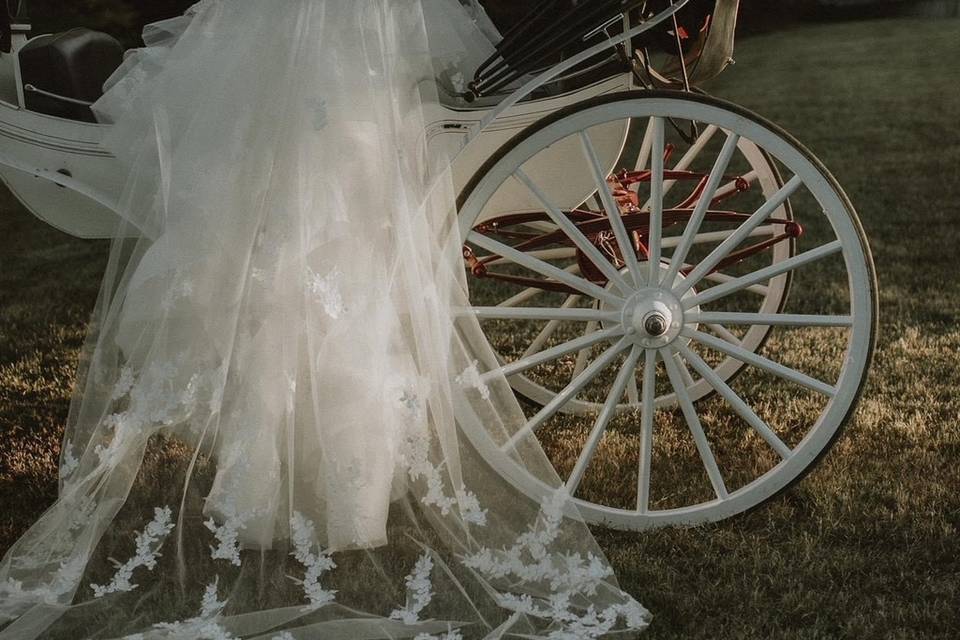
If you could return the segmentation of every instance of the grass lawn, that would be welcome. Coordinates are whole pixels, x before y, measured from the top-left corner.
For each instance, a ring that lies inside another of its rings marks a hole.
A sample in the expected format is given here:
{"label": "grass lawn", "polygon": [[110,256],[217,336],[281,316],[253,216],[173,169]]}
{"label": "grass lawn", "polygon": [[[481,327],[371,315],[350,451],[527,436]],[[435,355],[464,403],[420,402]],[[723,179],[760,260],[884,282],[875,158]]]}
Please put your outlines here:
{"label": "grass lawn", "polygon": [[[857,414],[843,437],[814,473],[793,489],[747,515],[711,526],[641,533],[597,532],[624,586],[656,614],[648,638],[955,638],[960,636],[960,417],[958,354],[960,350],[960,290],[954,253],[960,242],[960,54],[960,21],[901,20],[810,26],[740,42],[735,65],[708,88],[712,93],[751,108],[791,131],[830,167],[857,207],[874,252],[880,284],[881,328],[871,377]],[[108,244],[74,240],[32,218],[4,190],[0,195],[0,553],[55,499],[60,440],[85,323],[95,301]]]}

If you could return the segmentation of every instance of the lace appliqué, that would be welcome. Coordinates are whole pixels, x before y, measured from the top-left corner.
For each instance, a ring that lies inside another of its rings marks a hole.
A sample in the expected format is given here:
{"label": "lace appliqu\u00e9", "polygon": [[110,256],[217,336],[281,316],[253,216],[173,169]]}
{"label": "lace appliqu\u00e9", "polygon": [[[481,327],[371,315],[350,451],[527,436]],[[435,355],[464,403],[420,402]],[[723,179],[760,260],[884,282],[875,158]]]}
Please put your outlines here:
{"label": "lace appliqu\u00e9", "polygon": [[405,625],[413,625],[420,621],[418,616],[431,602],[433,595],[431,580],[431,575],[433,568],[433,561],[429,553],[424,553],[417,561],[413,571],[406,577],[405,582],[407,586],[407,601],[405,607],[393,611],[390,615],[390,619],[402,621]]}
{"label": "lace appliqu\u00e9", "polygon": [[454,379],[461,387],[472,388],[478,390],[483,400],[490,400],[490,391],[478,369],[478,361],[475,361]]}
{"label": "lace appliqu\u00e9", "polygon": [[213,517],[204,522],[204,526],[213,533],[217,541],[217,546],[211,546],[211,557],[215,560],[219,559],[228,560],[235,566],[241,566],[239,533],[254,516],[253,512],[240,512],[236,507],[235,500],[228,502],[226,506],[226,518],[222,525],[218,525]]}
{"label": "lace appliqu\u00e9", "polygon": [[576,597],[595,595],[599,586],[613,575],[612,568],[593,554],[564,554],[550,553],[549,548],[558,539],[563,516],[563,507],[568,497],[564,490],[559,490],[543,501],[538,522],[518,538],[511,548],[499,551],[485,548],[464,558],[464,564],[488,579],[506,580],[523,584],[538,583],[549,583],[551,594],[546,601],[534,600],[530,595],[500,594],[499,605],[506,609],[559,623],[563,628],[548,635],[551,640],[585,640],[601,637],[616,628],[622,618],[630,631],[646,628],[647,611],[626,594],[622,593],[624,601],[598,611],[592,606],[583,613],[576,612],[573,602]]}
{"label": "lace appliqu\u00e9", "polygon": [[61,463],[59,471],[59,477],[61,480],[65,480],[78,468],[80,463],[73,453],[73,446],[70,440],[66,439],[63,445]]}
{"label": "lace appliqu\u00e9", "polygon": [[[427,493],[421,497],[421,503],[438,508],[444,517],[449,514],[454,507],[459,507],[461,517],[466,522],[482,526],[487,523],[487,511],[481,508],[478,500],[474,494],[462,486],[452,496],[446,495],[441,469],[430,461],[429,450],[429,436],[426,425],[417,420],[408,430],[401,446],[401,454],[411,481],[425,480],[427,487]],[[409,404],[409,400],[400,399],[404,404]],[[419,415],[419,405],[413,405]]]}
{"label": "lace appliqu\u00e9", "polygon": [[40,602],[51,605],[62,604],[62,600],[70,594],[81,578],[86,564],[85,558],[77,557],[61,563],[52,580],[47,584],[32,588],[25,588],[22,582],[11,578],[0,584],[0,620],[21,614],[25,605],[32,605]]}
{"label": "lace appliqu\u00e9", "polygon": [[166,538],[173,529],[172,514],[170,507],[155,508],[155,517],[136,538],[136,554],[124,564],[117,564],[117,571],[109,584],[103,586],[94,584],[90,585],[96,598],[112,593],[132,591],[138,586],[130,582],[134,571],[138,568],[144,567],[151,571],[156,567],[157,559],[160,555],[160,550]]}
{"label": "lace appliqu\u00e9", "polygon": [[325,590],[320,583],[320,579],[325,572],[334,569],[337,565],[327,553],[317,545],[317,549],[314,553],[315,527],[311,521],[298,512],[294,512],[290,522],[295,550],[292,554],[306,570],[303,580],[290,578],[302,586],[305,594],[310,603],[303,611],[309,611],[318,609],[335,600],[336,590]]}
{"label": "lace appliqu\u00e9", "polygon": [[323,277],[308,268],[306,274],[308,291],[321,305],[327,315],[334,319],[338,318],[344,313],[345,309],[339,285],[342,274],[339,269],[335,268]]}
{"label": "lace appliqu\u00e9", "polygon": [[413,640],[463,640],[463,637],[459,630],[454,630],[442,635],[433,635],[425,633],[418,634]]}
{"label": "lace appliqu\u00e9", "polygon": [[[207,586],[201,602],[201,611],[199,615],[187,620],[170,623],[160,623],[153,625],[153,629],[166,632],[163,637],[173,640],[236,640],[235,636],[228,632],[219,622],[227,602],[218,600],[218,581]],[[124,640],[143,640],[145,634],[140,633],[124,637]]]}

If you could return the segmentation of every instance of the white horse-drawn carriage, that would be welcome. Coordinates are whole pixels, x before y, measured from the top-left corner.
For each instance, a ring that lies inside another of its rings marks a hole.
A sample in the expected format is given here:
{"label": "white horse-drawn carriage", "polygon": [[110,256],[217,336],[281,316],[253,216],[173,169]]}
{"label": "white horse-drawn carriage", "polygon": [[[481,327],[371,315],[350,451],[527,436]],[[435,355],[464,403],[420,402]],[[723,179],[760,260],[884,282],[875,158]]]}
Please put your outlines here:
{"label": "white horse-drawn carriage", "polygon": [[[800,479],[830,446],[855,407],[869,367],[876,324],[876,287],[869,250],[852,205],[826,169],[785,131],[740,107],[707,96],[692,87],[721,71],[731,60],[738,1],[546,0],[506,36],[461,92],[438,86],[442,99],[428,107],[427,140],[439,151],[458,153],[452,169],[461,195],[457,204],[472,306],[498,355],[499,367],[528,409],[528,422],[512,439],[496,443],[485,431],[467,434],[491,466],[526,493],[551,491],[515,461],[510,452],[526,437],[540,438],[580,513],[589,520],[627,529],[718,520],[752,508]],[[35,68],[36,51],[57,46],[54,39],[32,43],[14,23],[13,52],[0,55],[0,177],[34,215],[70,234],[90,238],[113,236],[117,225],[116,203],[123,178],[114,158],[100,145],[107,128],[88,117],[90,78],[44,85],[54,74],[90,73],[101,82],[112,69],[55,68],[71,51],[46,52],[52,66],[46,77]],[[34,51],[30,78],[24,78],[24,52]]]}

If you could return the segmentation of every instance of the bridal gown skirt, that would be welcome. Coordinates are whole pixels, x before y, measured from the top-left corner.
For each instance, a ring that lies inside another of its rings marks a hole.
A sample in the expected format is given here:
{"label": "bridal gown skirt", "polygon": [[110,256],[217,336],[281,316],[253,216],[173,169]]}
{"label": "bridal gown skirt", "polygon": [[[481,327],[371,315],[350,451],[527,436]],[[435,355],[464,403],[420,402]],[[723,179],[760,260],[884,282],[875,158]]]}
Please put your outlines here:
{"label": "bridal gown skirt", "polygon": [[[467,304],[448,163],[424,147],[422,107],[440,67],[481,60],[490,52],[490,25],[475,2],[374,0],[217,0],[200,3],[184,16],[147,27],[146,47],[129,57],[94,110],[113,126],[107,143],[129,174],[121,203],[124,228],[118,229],[81,366],[63,449],[60,498],[8,552],[0,565],[0,640],[43,638],[489,638],[510,637],[591,638],[645,627],[646,613],[618,584],[585,524],[563,511],[563,493],[534,500],[514,490],[470,447],[462,428],[483,428],[504,442],[525,420],[505,379],[478,375],[496,362],[474,319],[456,312]],[[546,484],[561,486],[542,450],[531,440],[514,455]]]}

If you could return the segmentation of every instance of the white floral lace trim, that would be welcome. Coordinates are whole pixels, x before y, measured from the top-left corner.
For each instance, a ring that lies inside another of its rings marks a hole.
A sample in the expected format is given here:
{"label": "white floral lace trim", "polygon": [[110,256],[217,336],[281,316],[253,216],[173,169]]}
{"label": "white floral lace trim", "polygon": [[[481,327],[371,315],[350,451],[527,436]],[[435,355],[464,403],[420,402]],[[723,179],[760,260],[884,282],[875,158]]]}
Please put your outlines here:
{"label": "white floral lace trim", "polygon": [[[220,624],[221,615],[227,603],[218,599],[218,580],[207,586],[201,601],[201,610],[198,616],[186,620],[169,623],[160,623],[153,625],[153,629],[166,632],[162,637],[172,640],[238,640]],[[143,640],[145,636],[141,633],[125,636],[124,640]]]}
{"label": "white floral lace trim", "polygon": [[421,633],[415,636],[413,640],[463,640],[463,636],[459,630],[453,630],[442,635],[433,635],[425,633]]}
{"label": "white floral lace trim", "polygon": [[63,445],[61,463],[59,471],[59,478],[63,480],[67,479],[79,466],[80,462],[74,455],[72,442],[68,439],[66,439]]}
{"label": "white floral lace trim", "polygon": [[304,580],[292,578],[295,582],[302,585],[305,594],[310,603],[304,610],[306,611],[315,610],[335,600],[336,590],[325,590],[320,583],[320,579],[324,573],[335,568],[336,564],[327,552],[316,545],[316,553],[314,549],[316,536],[314,523],[298,512],[294,512],[290,522],[295,550],[292,554],[306,569]]}
{"label": "white floral lace trim", "polygon": [[599,586],[613,575],[612,568],[601,559],[593,555],[551,553],[549,548],[559,537],[564,505],[569,498],[562,488],[543,500],[538,521],[519,537],[512,547],[497,551],[486,548],[464,557],[464,564],[488,579],[504,580],[520,584],[548,583],[552,595],[545,601],[534,600],[531,596],[506,593],[500,594],[499,603],[503,608],[559,623],[562,628],[549,635],[550,640],[584,640],[598,638],[617,628],[622,618],[628,630],[639,630],[646,627],[647,611],[626,593],[621,592],[623,602],[611,605],[599,611],[591,605],[584,613],[578,613],[573,603],[576,597],[595,595]]}
{"label": "white floral lace trim", "polygon": [[412,481],[425,480],[428,492],[420,499],[423,504],[438,508],[444,516],[449,515],[453,507],[458,507],[460,515],[465,522],[485,527],[487,520],[487,510],[482,508],[476,495],[462,486],[451,496],[446,494],[441,469],[429,460],[430,439],[428,427],[422,419],[423,413],[418,396],[407,389],[399,401],[409,414],[409,423],[400,451],[409,476]]}
{"label": "white floral lace trim", "polygon": [[126,562],[122,564],[115,563],[117,567],[117,571],[108,585],[91,584],[95,597],[99,598],[110,593],[132,591],[138,586],[130,582],[134,571],[142,566],[150,570],[156,568],[157,558],[161,555],[159,551],[164,541],[174,527],[172,520],[172,513],[169,507],[155,508],[155,517],[136,538],[136,554]]}
{"label": "white floral lace trim", "polygon": [[413,625],[420,621],[419,615],[431,602],[433,595],[431,576],[433,568],[433,561],[429,553],[424,553],[418,559],[413,570],[405,579],[407,587],[407,601],[404,607],[393,611],[389,617],[394,620],[398,620],[407,625]]}
{"label": "white floral lace trim", "polygon": [[338,318],[344,313],[345,308],[339,284],[343,273],[337,268],[322,276],[308,268],[306,273],[308,291],[318,300],[327,315],[334,319]]}
{"label": "white floral lace trim", "polygon": [[222,525],[218,525],[213,517],[204,522],[204,526],[213,533],[217,541],[217,546],[211,546],[211,557],[215,560],[219,559],[228,560],[235,566],[241,566],[239,533],[253,517],[253,512],[239,512],[235,506],[235,501],[228,503],[228,514]]}
{"label": "white floral lace trim", "polygon": [[483,400],[490,400],[490,391],[478,369],[479,361],[474,361],[471,365],[466,368],[462,373],[455,378],[456,383],[466,388],[473,388],[478,390]]}
{"label": "white floral lace trim", "polygon": [[86,564],[85,557],[76,557],[61,563],[53,578],[49,583],[32,588],[25,588],[23,582],[9,578],[4,582],[0,584],[0,620],[18,615],[22,612],[24,605],[31,605],[40,602],[53,605],[58,604],[64,604],[62,600],[71,593],[81,578]]}

